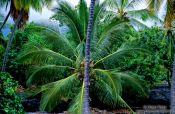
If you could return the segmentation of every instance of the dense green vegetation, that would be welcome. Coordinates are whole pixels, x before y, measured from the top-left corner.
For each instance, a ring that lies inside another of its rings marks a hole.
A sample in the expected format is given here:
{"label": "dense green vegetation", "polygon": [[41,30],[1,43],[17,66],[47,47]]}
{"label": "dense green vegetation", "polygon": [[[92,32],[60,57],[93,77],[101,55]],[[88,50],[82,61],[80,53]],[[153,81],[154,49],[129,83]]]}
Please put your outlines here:
{"label": "dense green vegetation", "polygon": [[[17,3],[12,0],[15,10],[8,13],[13,13],[18,10],[18,14],[12,16],[16,21],[15,25],[11,27],[12,31],[7,36],[3,36],[2,31],[0,33],[0,65],[5,72],[0,72],[0,113],[15,114],[20,114],[24,113],[21,101],[30,98],[35,98],[40,99],[39,111],[43,111],[52,112],[58,105],[66,103],[68,108],[66,110],[71,114],[81,114],[86,107],[83,107],[85,103],[84,98],[87,87],[90,93],[86,97],[91,106],[100,108],[96,103],[99,102],[103,106],[110,110],[121,109],[125,109],[134,113],[131,99],[135,103],[149,97],[149,91],[152,87],[163,84],[167,84],[173,88],[173,74],[174,44],[173,29],[168,29],[172,26],[169,21],[173,20],[169,13],[173,13],[171,8],[170,1],[167,2],[169,9],[165,17],[165,23],[166,30],[162,27],[155,27],[148,28],[144,21],[151,19],[153,23],[162,21],[157,15],[160,6],[153,7],[154,2],[151,0],[147,0],[148,7],[144,9],[140,10],[132,6],[140,5],[142,1],[134,2],[126,0],[121,2],[113,0],[106,2],[95,1],[94,8],[94,12],[90,12],[85,0],[79,0],[79,4],[75,7],[64,1],[59,2],[54,11],[54,15],[49,19],[55,21],[50,21],[39,23],[26,23],[28,16],[28,11],[30,7],[34,7],[39,12],[42,5],[50,5],[51,1],[45,0],[41,3],[38,1],[36,7],[31,0],[29,3],[25,2]],[[89,62],[87,59],[87,36],[90,40],[90,50]],[[8,4],[10,1],[3,0],[0,5]],[[18,86],[22,86],[25,90],[17,91]],[[88,23],[89,16],[93,16],[93,20]],[[108,10],[108,8],[117,9],[115,12]],[[88,25],[91,24],[91,32],[89,32]],[[0,15],[0,20],[6,18]],[[90,72],[85,73],[88,67]],[[19,15],[25,10],[25,14]],[[172,94],[172,100],[173,98],[173,91]],[[87,77],[87,83],[85,80]]]}
{"label": "dense green vegetation", "polygon": [[8,73],[0,72],[0,93],[1,91],[0,96],[0,113],[14,114],[18,113],[16,114],[23,114],[24,112],[23,107],[21,103],[21,98],[16,94],[17,88],[18,83],[15,81],[14,80]]}

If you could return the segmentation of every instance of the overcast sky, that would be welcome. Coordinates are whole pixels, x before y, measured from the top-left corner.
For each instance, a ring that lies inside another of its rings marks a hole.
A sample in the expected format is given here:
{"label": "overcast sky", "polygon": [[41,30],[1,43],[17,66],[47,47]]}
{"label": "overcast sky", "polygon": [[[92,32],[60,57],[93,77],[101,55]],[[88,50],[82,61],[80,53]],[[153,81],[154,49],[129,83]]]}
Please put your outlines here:
{"label": "overcast sky", "polygon": [[[53,12],[49,9],[45,7],[44,7],[42,11],[43,12],[38,13],[40,12],[36,12],[32,9],[30,9],[29,21],[31,22],[32,21],[37,21],[49,19],[49,16],[50,18],[53,14]],[[64,0],[69,2],[73,5],[77,5],[79,0]],[[6,11],[4,7],[3,9],[1,9],[0,10],[2,10],[3,14],[4,14],[4,17],[7,13],[7,12],[9,9]],[[53,2],[51,9],[52,8],[57,4],[56,1],[56,0]],[[89,7],[90,1],[90,0],[86,0]],[[9,19],[10,22],[12,22],[12,19]],[[158,16],[160,17],[163,15],[161,14]],[[166,2],[166,0],[165,0],[165,4]],[[165,7],[164,4],[163,7]],[[161,9],[164,10],[164,8]],[[103,1],[105,0],[100,0]]]}
{"label": "overcast sky", "polygon": [[[45,19],[49,19],[49,16],[50,18],[53,14],[53,12],[47,8],[46,7],[44,8],[43,9],[42,13],[35,12],[35,11],[31,9],[30,14],[31,12],[30,17],[30,19],[28,20],[32,21],[36,21],[42,19],[42,20]],[[69,2],[73,5],[77,5],[79,0],[64,0]],[[53,4],[51,8],[55,6],[57,4],[56,1],[56,0],[53,2]],[[90,0],[86,0],[89,7],[90,1]]]}
{"label": "overcast sky", "polygon": [[[30,23],[32,21],[37,21],[42,20],[49,19],[49,16],[50,18],[53,14],[53,12],[49,9],[45,7],[44,7],[42,11],[43,12],[36,12],[32,9],[30,9],[30,14],[29,19]],[[71,3],[73,5],[77,5],[79,0],[65,0]],[[7,13],[7,11],[10,9],[8,8],[6,12],[5,8],[0,8],[0,9],[3,13],[5,17]],[[57,3],[56,2],[56,0],[53,2],[52,8],[51,6],[52,9]],[[88,5],[90,4],[90,0],[86,0]],[[11,22],[12,22],[12,19],[7,20]]]}

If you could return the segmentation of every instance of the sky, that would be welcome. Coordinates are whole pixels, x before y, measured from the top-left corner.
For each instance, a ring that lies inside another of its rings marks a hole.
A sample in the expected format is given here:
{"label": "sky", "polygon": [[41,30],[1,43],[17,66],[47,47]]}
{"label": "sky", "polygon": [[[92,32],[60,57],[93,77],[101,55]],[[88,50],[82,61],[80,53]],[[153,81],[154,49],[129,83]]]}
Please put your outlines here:
{"label": "sky", "polygon": [[[57,5],[57,1],[56,3],[57,0],[55,0],[50,8],[43,7],[43,8],[42,12],[35,12],[31,7],[29,14],[30,12],[29,17],[29,22],[33,22],[31,21],[37,22],[42,20],[46,20],[50,18],[53,14],[53,12],[51,10],[53,7]],[[67,1],[73,5],[73,6],[78,4],[78,1],[80,0],[61,0],[63,1]],[[0,10],[2,10],[4,16],[6,16],[8,11],[9,11],[9,7],[6,11],[5,8],[0,8]],[[8,22],[12,23],[13,21],[10,17],[8,21]],[[86,0],[89,7],[90,1],[90,0]],[[151,26],[151,23],[150,22],[146,22],[147,24]],[[162,8],[163,11],[165,6],[165,5],[163,5]],[[161,15],[163,14],[159,14],[159,17],[163,16]],[[164,0],[165,2],[166,4],[166,0]],[[100,0],[103,1],[105,0]]]}
{"label": "sky", "polygon": [[[52,5],[52,7],[48,9],[49,8],[43,7],[43,8],[42,12],[35,12],[31,7],[30,11],[29,20],[31,22],[32,21],[36,21],[49,19],[49,16],[50,18],[53,14],[54,13],[50,10],[57,4],[56,0],[55,0]],[[77,5],[79,0],[66,0],[64,1],[68,1],[73,5]],[[7,12],[9,9],[9,7],[6,11],[5,8],[1,8],[0,10],[2,11],[4,16],[6,16]],[[86,0],[88,5],[90,4],[90,0]],[[11,18],[7,21],[12,22],[13,22],[13,21]]]}
{"label": "sky", "polygon": [[[50,10],[56,5],[57,5],[57,4],[56,0],[55,0],[50,8],[43,7],[42,12],[34,12],[36,11],[31,8],[29,14],[29,22],[33,22],[31,21],[38,22],[43,21],[49,19],[53,14],[54,13]],[[4,6],[4,8],[0,8],[0,12],[2,12],[4,16],[6,16],[9,10],[9,6],[6,11],[5,7]],[[9,28],[5,28],[1,30],[3,31],[2,32],[4,36],[8,36],[7,35],[10,31],[10,29]],[[79,0],[64,0],[62,1],[67,1],[71,3],[73,6],[77,5]],[[9,18],[8,21],[9,23],[13,23],[13,19],[11,18]],[[86,0],[89,7],[90,1],[90,0]]]}

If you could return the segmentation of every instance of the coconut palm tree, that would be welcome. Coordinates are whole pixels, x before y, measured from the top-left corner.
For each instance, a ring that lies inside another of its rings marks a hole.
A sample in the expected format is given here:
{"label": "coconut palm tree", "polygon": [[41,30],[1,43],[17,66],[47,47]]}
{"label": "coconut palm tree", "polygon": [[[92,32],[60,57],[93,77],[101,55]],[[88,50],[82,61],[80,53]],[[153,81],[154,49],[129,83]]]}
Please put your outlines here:
{"label": "coconut palm tree", "polygon": [[14,36],[14,32],[15,32],[17,28],[22,28],[25,24],[28,19],[29,9],[31,7],[35,9],[37,11],[41,11],[43,4],[43,3],[47,4],[47,5],[51,3],[51,1],[45,0],[34,0],[36,1],[30,0],[4,0],[0,3],[2,4],[3,3],[9,4],[10,1],[10,8],[9,12],[4,21],[4,23],[3,23],[1,28],[3,27],[7,20],[10,15],[11,15],[15,23],[11,33],[11,35],[7,44],[6,50],[5,51],[3,60],[2,69],[0,70],[5,71],[8,58],[8,53],[10,49],[11,45],[13,41]]}
{"label": "coconut palm tree", "polygon": [[90,114],[89,97],[89,86],[90,84],[89,77],[90,65],[89,67],[90,63],[90,44],[91,46],[90,42],[91,38],[90,39],[92,32],[91,34],[92,30],[93,20],[94,16],[94,12],[95,0],[91,0],[90,8],[89,17],[88,23],[87,34],[86,42],[85,55],[85,60],[84,75],[84,88],[83,93],[84,91],[83,100],[82,114]]}
{"label": "coconut palm tree", "polygon": [[[0,28],[0,32],[7,21],[10,15],[10,11],[9,11],[2,24]],[[6,9],[10,0],[3,0],[1,1],[0,2],[0,6],[3,7],[6,3]]]}
{"label": "coconut palm tree", "polygon": [[27,1],[23,0],[24,1],[20,0],[2,0],[1,2],[0,0],[0,5],[2,8],[5,4],[7,10],[8,5],[10,4],[10,8],[7,15],[4,20],[2,26],[1,24],[0,30],[1,30],[7,21],[10,15],[11,15],[14,20],[14,22],[17,18],[19,14],[21,9],[22,9],[26,10],[23,12],[25,12],[23,16],[21,21],[20,21],[18,26],[19,28],[23,26],[26,22],[28,19],[29,12],[29,8],[31,7],[35,10],[37,11],[41,11],[43,6],[44,5],[49,6],[51,4],[52,0],[51,1],[45,0],[38,0],[34,1],[30,0]]}
{"label": "coconut palm tree", "polygon": [[[52,17],[64,25],[68,27],[67,32],[65,33],[59,33],[55,27],[50,26],[56,24],[50,24],[49,27],[38,25],[30,30],[35,30],[43,29],[42,33],[38,35],[42,38],[31,37],[28,42],[24,47],[23,50],[18,58],[18,60],[24,64],[32,65],[32,67],[29,71],[29,76],[27,81],[27,85],[36,84],[42,87],[36,92],[38,93],[42,92],[42,96],[40,104],[40,109],[50,111],[62,101],[73,100],[70,104],[69,111],[71,113],[81,114],[82,113],[84,90],[85,82],[83,81],[84,77],[85,61],[86,37],[87,28],[88,24],[88,18],[89,12],[85,0],[80,0],[78,7],[72,7],[69,3],[65,2],[59,2],[59,6],[55,10],[56,14]],[[124,57],[128,56],[133,53],[140,52],[141,49],[134,46],[128,44],[124,45],[117,49],[113,50],[109,50],[108,47],[115,44],[109,41],[111,33],[115,30],[125,29],[127,22],[117,18],[116,17],[112,19],[106,24],[105,20],[107,12],[105,9],[105,3],[101,3],[98,1],[96,1],[94,11],[93,26],[91,38],[91,52],[89,68],[89,80],[91,84],[89,85],[90,89],[90,96],[96,95],[99,100],[103,103],[108,105],[114,108],[118,106],[125,107],[131,109],[128,105],[122,98],[122,89],[123,85],[128,84],[132,87],[141,92],[145,92],[140,84],[138,79],[133,76],[133,73],[126,72],[122,72],[119,68],[119,63]],[[44,25],[43,23],[40,24]]]}
{"label": "coconut palm tree", "polygon": [[158,16],[151,12],[148,8],[148,7],[150,3],[146,0],[108,0],[108,3],[111,8],[112,8],[112,12],[119,17],[125,19],[127,18],[131,22],[134,27],[141,28],[150,27],[144,22],[150,19],[153,21],[159,22],[161,21],[158,17]]}

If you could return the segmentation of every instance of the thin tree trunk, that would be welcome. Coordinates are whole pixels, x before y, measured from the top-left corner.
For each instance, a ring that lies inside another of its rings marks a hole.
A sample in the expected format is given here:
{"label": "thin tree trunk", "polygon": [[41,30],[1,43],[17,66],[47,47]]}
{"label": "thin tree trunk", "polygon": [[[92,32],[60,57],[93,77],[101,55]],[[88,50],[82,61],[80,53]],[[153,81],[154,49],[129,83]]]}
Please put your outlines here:
{"label": "thin tree trunk", "polygon": [[89,98],[89,87],[90,83],[89,78],[89,70],[90,54],[90,39],[92,31],[93,22],[94,14],[95,0],[91,0],[90,9],[88,24],[87,32],[86,45],[85,61],[84,74],[84,90],[83,103],[82,110],[82,114],[90,114]]}
{"label": "thin tree trunk", "polygon": [[10,9],[4,21],[3,22],[3,23],[0,28],[0,32],[6,23],[10,15]]}
{"label": "thin tree trunk", "polygon": [[21,19],[23,14],[23,9],[18,16],[17,20],[16,21],[13,29],[12,30],[10,38],[8,41],[5,51],[4,55],[3,62],[2,66],[1,71],[5,71],[6,69],[6,67],[8,59],[8,55],[13,41],[14,37],[15,30],[16,30],[19,23]]}
{"label": "thin tree trunk", "polygon": [[175,114],[175,56],[174,54],[173,68],[172,78],[171,87],[171,106],[170,107],[172,112],[170,113]]}
{"label": "thin tree trunk", "polygon": [[172,74],[172,70],[171,69],[169,70],[168,68],[168,75],[167,73],[168,77],[167,75],[167,80],[169,88],[171,87],[171,85],[170,78]]}

